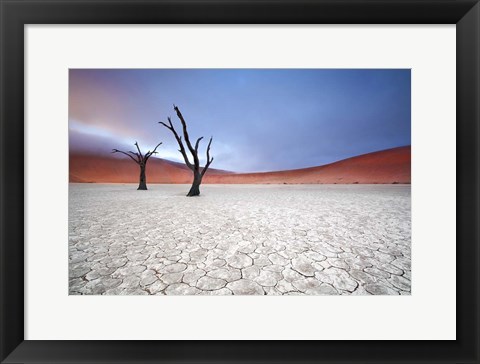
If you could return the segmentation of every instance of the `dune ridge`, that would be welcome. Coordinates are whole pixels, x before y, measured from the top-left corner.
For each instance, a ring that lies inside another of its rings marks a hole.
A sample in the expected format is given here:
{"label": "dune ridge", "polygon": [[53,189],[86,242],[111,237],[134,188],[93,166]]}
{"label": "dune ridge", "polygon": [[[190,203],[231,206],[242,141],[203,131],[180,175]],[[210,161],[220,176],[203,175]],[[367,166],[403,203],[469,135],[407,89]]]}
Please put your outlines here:
{"label": "dune ridge", "polygon": [[[292,170],[252,173],[237,173],[209,168],[202,183],[219,184],[360,184],[411,184],[411,146],[405,146],[356,156],[329,164],[321,166]],[[130,159],[110,156],[97,156],[82,154],[70,154],[69,161],[69,181],[77,183],[138,183],[139,169]],[[192,179],[191,171],[183,164],[159,158],[151,158],[147,165],[147,183],[169,183],[173,184],[186,183],[191,183]]]}

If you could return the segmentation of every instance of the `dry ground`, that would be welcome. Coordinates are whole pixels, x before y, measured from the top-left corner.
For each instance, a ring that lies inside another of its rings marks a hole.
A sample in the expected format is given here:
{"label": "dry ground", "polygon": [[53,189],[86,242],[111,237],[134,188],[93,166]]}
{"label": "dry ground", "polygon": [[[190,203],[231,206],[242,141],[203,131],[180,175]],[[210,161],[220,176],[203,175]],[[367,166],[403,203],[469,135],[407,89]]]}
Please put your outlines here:
{"label": "dry ground", "polygon": [[197,294],[220,295],[277,295],[288,294],[328,295],[411,294],[411,190],[409,185],[201,185],[201,197],[187,198],[188,185],[149,185],[149,191],[137,191],[134,184],[70,184],[69,199],[69,294],[146,295],[192,295]]}

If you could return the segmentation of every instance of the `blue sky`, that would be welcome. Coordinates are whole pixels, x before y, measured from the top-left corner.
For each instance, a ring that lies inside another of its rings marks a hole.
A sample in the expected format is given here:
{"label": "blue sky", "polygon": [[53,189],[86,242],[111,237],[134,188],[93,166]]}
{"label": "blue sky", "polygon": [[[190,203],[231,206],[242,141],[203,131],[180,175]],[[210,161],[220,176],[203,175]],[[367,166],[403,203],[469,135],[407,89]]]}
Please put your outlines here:
{"label": "blue sky", "polygon": [[205,137],[200,147],[201,161],[205,161],[205,149],[209,137],[213,136],[211,152],[215,159],[211,167],[239,172],[266,171],[301,168],[322,165],[360,154],[411,144],[411,70],[283,69],[71,69],[69,79],[69,128],[71,152],[106,154],[113,148],[130,150],[136,140],[145,151],[162,141],[158,157],[182,162],[175,140],[169,130],[157,123],[170,117],[180,133],[181,126],[173,110],[173,104],[178,105],[187,122],[192,142],[201,136]]}

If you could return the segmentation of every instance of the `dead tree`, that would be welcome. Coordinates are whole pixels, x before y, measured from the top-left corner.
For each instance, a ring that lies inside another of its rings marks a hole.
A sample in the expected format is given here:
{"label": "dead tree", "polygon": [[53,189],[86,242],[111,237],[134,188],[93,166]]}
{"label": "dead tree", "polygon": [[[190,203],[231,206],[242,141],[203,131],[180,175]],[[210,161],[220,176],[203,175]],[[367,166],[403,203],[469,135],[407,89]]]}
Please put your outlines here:
{"label": "dead tree", "polygon": [[201,170],[198,155],[198,150],[199,144],[203,137],[198,138],[194,146],[192,146],[187,130],[187,125],[178,107],[174,105],[174,110],[181,122],[183,129],[183,135],[187,146],[193,158],[193,165],[189,159],[183,144],[182,137],[178,135],[173,125],[170,117],[168,117],[168,121],[169,125],[163,122],[158,122],[170,130],[173,134],[179,146],[179,151],[182,155],[187,166],[193,173],[193,182],[190,190],[186,196],[196,196],[200,195],[200,187],[202,179],[213,160],[210,156],[210,147],[212,142],[212,138],[211,136],[206,152],[207,160],[205,165]]}
{"label": "dead tree", "polygon": [[139,147],[137,142],[133,145],[135,145],[139,153],[131,151],[125,152],[117,149],[113,149],[111,153],[121,153],[130,157],[133,161],[139,165],[140,169],[139,185],[137,190],[147,190],[146,177],[146,166],[147,162],[151,155],[156,154],[156,150],[162,143],[157,144],[157,145],[153,151],[148,151],[144,156]]}

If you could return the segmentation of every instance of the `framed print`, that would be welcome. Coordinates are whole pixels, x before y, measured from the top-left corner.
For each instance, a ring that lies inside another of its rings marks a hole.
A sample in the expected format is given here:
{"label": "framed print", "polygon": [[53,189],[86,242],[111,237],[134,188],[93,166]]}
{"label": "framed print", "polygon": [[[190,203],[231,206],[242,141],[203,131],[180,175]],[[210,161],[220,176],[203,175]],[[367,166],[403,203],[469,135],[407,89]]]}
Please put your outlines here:
{"label": "framed print", "polygon": [[380,359],[386,362],[478,362],[478,247],[479,5],[477,1],[403,2],[218,2],[43,1],[21,2],[2,1],[2,48],[1,281],[2,287],[1,362],[238,362],[366,362]]}

